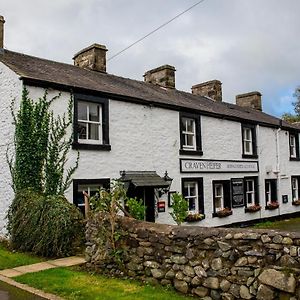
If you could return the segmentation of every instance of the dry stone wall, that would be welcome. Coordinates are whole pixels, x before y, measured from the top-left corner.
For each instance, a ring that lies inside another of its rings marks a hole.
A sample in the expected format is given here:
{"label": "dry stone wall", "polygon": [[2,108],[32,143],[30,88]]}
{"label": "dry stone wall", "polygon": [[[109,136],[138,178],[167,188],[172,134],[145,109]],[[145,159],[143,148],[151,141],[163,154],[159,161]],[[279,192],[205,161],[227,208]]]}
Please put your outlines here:
{"label": "dry stone wall", "polygon": [[103,234],[103,228],[109,224],[99,215],[88,220],[86,235],[87,239],[86,255],[87,259],[87,267],[93,271],[137,278],[147,282],[174,286],[180,293],[191,294],[205,300],[216,299],[257,299],[261,300],[284,299],[296,300],[300,298],[300,234],[270,230],[259,230],[191,227],[163,225],[138,221],[127,218],[120,218],[116,230],[122,237],[118,243],[118,249],[122,249],[122,265],[114,263],[102,254],[107,246]]}

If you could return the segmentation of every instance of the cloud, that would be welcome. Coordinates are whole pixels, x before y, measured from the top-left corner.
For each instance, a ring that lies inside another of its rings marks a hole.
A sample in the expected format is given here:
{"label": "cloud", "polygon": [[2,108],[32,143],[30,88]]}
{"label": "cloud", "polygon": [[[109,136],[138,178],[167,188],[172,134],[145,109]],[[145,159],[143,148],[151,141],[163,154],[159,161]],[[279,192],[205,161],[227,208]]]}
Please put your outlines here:
{"label": "cloud", "polygon": [[[292,92],[300,83],[300,44],[298,39],[300,24],[299,12],[300,4],[299,0],[263,0],[228,0],[224,1],[214,0],[207,0],[187,13],[119,56],[108,62],[108,72],[118,75],[141,80],[145,71],[166,63],[177,67],[176,82],[177,88],[188,91],[193,84],[217,78],[223,82],[223,96],[226,101],[233,102],[236,94],[257,90],[263,94],[263,105],[266,112],[280,116],[283,112],[291,111]],[[196,2],[196,0],[167,0],[163,1],[119,0],[112,1],[106,0],[54,0],[50,1],[28,0],[24,1],[10,0],[0,0],[1,14],[6,17],[5,32],[5,46],[9,49],[51,59],[72,63],[72,57],[76,52],[94,42],[105,44],[109,50],[108,57],[116,53]]]}

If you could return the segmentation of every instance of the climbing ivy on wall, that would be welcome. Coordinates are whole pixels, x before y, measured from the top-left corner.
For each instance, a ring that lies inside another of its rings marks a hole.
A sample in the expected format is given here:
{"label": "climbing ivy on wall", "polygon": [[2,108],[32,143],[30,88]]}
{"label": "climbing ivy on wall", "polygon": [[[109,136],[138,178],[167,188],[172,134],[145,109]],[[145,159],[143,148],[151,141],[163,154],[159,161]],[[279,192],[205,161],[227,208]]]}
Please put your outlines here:
{"label": "climbing ivy on wall", "polygon": [[55,117],[51,108],[51,104],[60,97],[60,94],[48,100],[48,94],[47,89],[42,97],[35,101],[30,99],[28,90],[24,87],[20,104],[20,108],[16,114],[14,112],[15,106],[13,101],[11,109],[15,126],[15,157],[8,159],[13,181],[13,186],[15,193],[25,189],[28,189],[48,195],[63,195],[66,190],[71,184],[71,177],[78,166],[79,154],[77,155],[77,159],[75,165],[65,170],[67,161],[67,157],[72,141],[72,136],[67,137],[67,131],[72,123],[72,98],[69,102],[67,114]]}

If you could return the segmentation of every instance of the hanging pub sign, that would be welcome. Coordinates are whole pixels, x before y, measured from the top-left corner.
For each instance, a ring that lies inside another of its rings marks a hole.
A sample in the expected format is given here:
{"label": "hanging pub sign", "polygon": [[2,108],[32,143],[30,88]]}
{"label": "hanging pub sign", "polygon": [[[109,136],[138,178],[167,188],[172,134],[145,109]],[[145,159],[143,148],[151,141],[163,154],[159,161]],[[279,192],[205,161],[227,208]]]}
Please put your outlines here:
{"label": "hanging pub sign", "polygon": [[232,207],[234,208],[244,206],[244,182],[243,178],[237,178],[235,179],[231,179],[231,183],[232,199]]}
{"label": "hanging pub sign", "polygon": [[165,212],[165,201],[158,201],[158,212]]}

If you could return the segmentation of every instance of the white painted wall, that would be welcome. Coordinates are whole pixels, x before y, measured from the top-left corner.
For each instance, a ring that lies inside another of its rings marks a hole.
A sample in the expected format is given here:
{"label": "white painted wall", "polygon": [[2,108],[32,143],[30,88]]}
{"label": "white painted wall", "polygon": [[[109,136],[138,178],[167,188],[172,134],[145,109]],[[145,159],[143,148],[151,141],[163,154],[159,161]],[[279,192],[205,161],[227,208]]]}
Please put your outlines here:
{"label": "white painted wall", "polygon": [[[179,128],[179,112],[148,106],[109,100],[109,118],[111,151],[101,151],[81,150],[79,166],[74,175],[74,179],[82,179],[119,178],[120,170],[143,171],[155,171],[162,176],[167,169],[170,177],[174,179],[170,190],[181,192],[181,178],[203,177],[204,187],[204,198],[206,219],[191,225],[210,226],[217,226],[285,213],[295,212],[300,209],[291,205],[291,175],[300,175],[300,162],[293,162],[289,161],[288,135],[286,131],[257,126],[257,137],[259,161],[259,173],[246,173],[180,174],[179,158],[230,160],[242,160],[242,150],[241,123],[204,116],[201,119],[203,156],[199,157],[191,156],[179,156],[180,141]],[[225,218],[212,218],[213,208],[212,197],[212,180],[225,180],[259,175],[259,185],[260,201],[263,209],[255,214],[245,213],[243,207],[233,209],[233,215]],[[8,108],[12,98],[16,96],[20,98],[22,84],[17,77],[6,66],[0,65],[1,74],[0,92],[5,100],[0,112],[1,132],[1,138],[6,141],[11,141],[13,132],[11,121],[7,122]],[[265,211],[264,182],[265,178],[277,178],[274,172],[265,173],[269,169],[273,171],[277,169],[276,161],[277,157],[276,138],[277,134],[279,138],[280,180],[278,187],[279,191],[280,210]],[[3,167],[0,180],[1,198],[0,226],[4,227],[3,217],[12,197],[12,193],[9,187],[10,179],[7,167]],[[69,93],[63,92],[60,98],[53,103],[54,112],[61,114],[66,110],[70,97]],[[166,213],[158,213],[157,222],[164,223],[173,223],[167,208]],[[29,87],[31,98],[35,99],[43,95],[44,90],[36,87]],[[73,165],[76,159],[77,151],[71,150],[69,157],[69,165]],[[289,194],[289,204],[280,203],[282,194]],[[67,192],[66,196],[72,202],[73,196],[72,185]],[[49,98],[57,95],[58,91],[49,89]],[[4,153],[1,147],[1,160],[3,165]],[[168,204],[166,195],[162,197]]]}
{"label": "white painted wall", "polygon": [[15,105],[18,106],[21,95],[22,87],[22,82],[19,80],[17,75],[0,62],[0,236],[6,234],[5,226],[6,222],[5,217],[13,196],[13,191],[11,187],[11,178],[6,156],[7,151],[12,154],[11,150],[12,146],[14,130],[13,120],[10,108],[14,98],[16,102]]}

